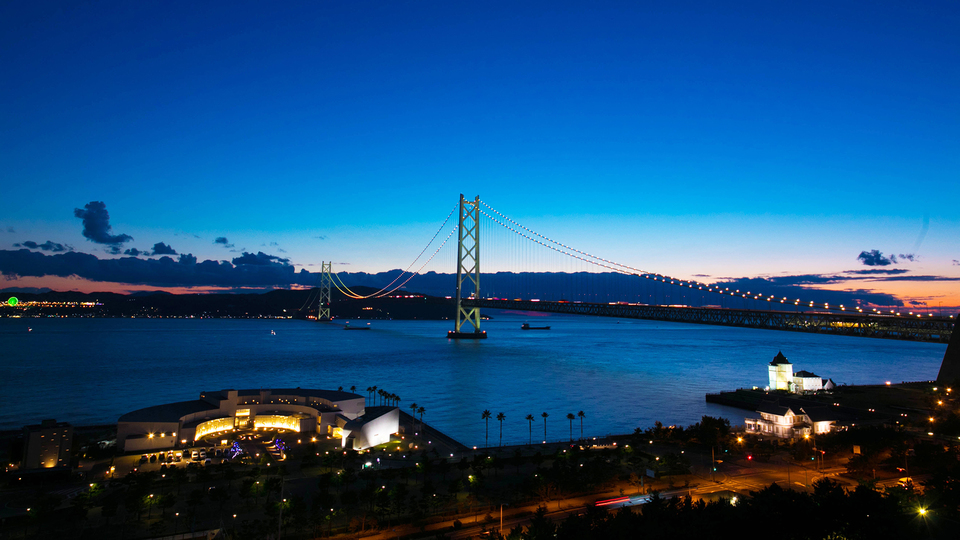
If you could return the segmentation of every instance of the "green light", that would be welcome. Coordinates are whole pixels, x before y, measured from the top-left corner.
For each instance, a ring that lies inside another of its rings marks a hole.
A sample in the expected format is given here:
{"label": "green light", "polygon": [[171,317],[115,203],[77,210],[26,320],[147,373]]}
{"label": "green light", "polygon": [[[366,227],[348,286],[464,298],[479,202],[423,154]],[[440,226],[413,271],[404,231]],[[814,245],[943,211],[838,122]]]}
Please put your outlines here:
{"label": "green light", "polygon": [[9,306],[16,306],[18,303],[19,302],[17,298],[15,297],[10,297],[7,302]]}

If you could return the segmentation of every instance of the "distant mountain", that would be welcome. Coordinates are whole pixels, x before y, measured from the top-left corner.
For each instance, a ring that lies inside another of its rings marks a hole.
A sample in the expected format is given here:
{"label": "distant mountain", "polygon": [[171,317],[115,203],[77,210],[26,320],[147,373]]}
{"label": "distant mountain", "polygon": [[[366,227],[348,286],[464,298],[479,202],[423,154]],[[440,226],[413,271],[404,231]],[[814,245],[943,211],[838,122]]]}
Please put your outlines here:
{"label": "distant mountain", "polygon": [[[20,301],[18,308],[4,307],[0,312],[0,317],[9,316],[39,317],[54,316],[93,317],[199,317],[222,318],[302,318],[315,317],[317,312],[316,300],[318,293],[317,289],[303,290],[274,290],[266,293],[224,294],[173,294],[166,292],[137,293],[128,295],[100,292],[87,294],[73,291],[32,293],[0,292],[0,302],[5,302],[13,295]],[[416,319],[439,320],[450,318],[455,314],[451,300],[405,292],[403,297],[389,297],[359,300],[344,297],[339,291],[334,290],[331,296],[331,313],[336,318],[367,319]],[[357,285],[352,290],[361,295],[374,293],[378,290]]]}
{"label": "distant mountain", "polygon": [[40,294],[50,292],[52,292],[52,290],[48,288],[17,287],[16,287],[0,289],[0,294],[7,293],[21,293]]}

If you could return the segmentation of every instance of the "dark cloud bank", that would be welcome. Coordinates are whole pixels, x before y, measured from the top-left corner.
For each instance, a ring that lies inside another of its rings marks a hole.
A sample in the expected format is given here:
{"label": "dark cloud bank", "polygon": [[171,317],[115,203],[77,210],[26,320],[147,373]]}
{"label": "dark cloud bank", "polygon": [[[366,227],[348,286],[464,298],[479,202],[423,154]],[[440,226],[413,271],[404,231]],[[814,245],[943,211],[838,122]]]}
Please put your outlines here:
{"label": "dark cloud bank", "polygon": [[258,252],[257,254],[245,253],[231,261],[199,261],[191,254],[181,254],[176,260],[168,255],[157,259],[142,259],[134,257],[126,257],[115,259],[102,259],[90,254],[71,252],[52,255],[21,249],[17,250],[0,250],[0,271],[3,275],[29,277],[55,276],[66,277],[74,275],[93,281],[113,282],[163,287],[186,286],[251,287],[268,287],[315,284],[316,276],[304,271],[298,274],[288,260]]}
{"label": "dark cloud bank", "polygon": [[[288,259],[260,252],[254,253],[245,252],[230,261],[199,261],[192,254],[146,259],[131,257],[101,259],[94,255],[74,252],[50,254],[21,249],[17,250],[0,250],[0,273],[7,276],[76,276],[93,281],[166,287],[282,288],[318,285],[320,274],[302,270],[297,272]],[[783,307],[764,302],[746,302],[740,297],[722,296],[689,289],[682,289],[635,276],[610,273],[590,274],[542,273],[493,273],[482,276],[483,295],[505,298],[532,297],[548,300],[562,299],[601,302],[629,299],[637,302],[758,308]],[[822,303],[853,305],[859,303],[883,306],[901,306],[904,302],[891,295],[851,287],[859,281],[960,281],[953,277],[906,275],[902,269],[871,269],[851,271],[833,275],[815,274],[761,278],[731,278],[718,280],[715,285],[754,294]],[[414,277],[404,289],[437,296],[452,295],[455,290],[455,275],[430,272]],[[339,272],[339,276],[350,286],[384,287],[400,274],[399,269],[375,274]],[[843,284],[852,290],[834,291],[815,288],[832,284]],[[580,296],[569,291],[588,290],[591,294]]]}

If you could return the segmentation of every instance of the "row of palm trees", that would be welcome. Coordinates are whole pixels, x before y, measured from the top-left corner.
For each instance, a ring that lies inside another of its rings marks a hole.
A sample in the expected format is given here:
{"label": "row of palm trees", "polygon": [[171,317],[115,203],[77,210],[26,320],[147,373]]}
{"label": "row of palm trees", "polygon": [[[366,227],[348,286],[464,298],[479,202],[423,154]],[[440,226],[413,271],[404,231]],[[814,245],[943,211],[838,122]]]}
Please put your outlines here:
{"label": "row of palm trees", "polygon": [[[401,399],[399,395],[388,392],[384,389],[380,389],[376,386],[366,387],[368,393],[367,400],[371,399],[371,394],[376,393],[380,398],[379,405],[398,406]],[[350,390],[355,392],[356,387],[354,385]]]}
{"label": "row of palm trees", "polygon": [[[570,440],[573,441],[572,430],[572,422],[579,416],[580,422],[581,440],[583,437],[583,420],[586,414],[581,410],[576,415],[569,413],[565,416],[570,422]],[[485,446],[489,447],[488,441],[489,419],[492,418],[492,413],[488,410],[484,410],[481,415],[481,419],[485,420]],[[496,420],[500,421],[499,440],[499,446],[502,446],[502,425],[507,416],[501,412],[496,415]],[[529,424],[529,444],[532,444],[532,424],[535,418],[532,414],[528,414],[525,418]],[[547,438],[547,431],[546,420],[550,415],[546,412],[540,413],[544,423],[544,442]]]}
{"label": "row of palm trees", "polygon": [[409,408],[411,409],[414,422],[413,429],[414,433],[419,433],[416,428],[417,414],[419,414],[420,418],[420,431],[424,430],[423,429],[423,421],[422,419],[423,415],[426,411],[425,407],[420,406],[416,403],[412,403]]}

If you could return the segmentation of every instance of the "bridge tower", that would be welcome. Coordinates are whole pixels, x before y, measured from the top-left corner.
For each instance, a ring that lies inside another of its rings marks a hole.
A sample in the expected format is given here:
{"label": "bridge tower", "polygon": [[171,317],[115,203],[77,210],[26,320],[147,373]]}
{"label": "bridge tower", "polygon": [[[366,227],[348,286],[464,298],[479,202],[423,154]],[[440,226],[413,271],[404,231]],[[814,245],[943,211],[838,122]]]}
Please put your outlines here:
{"label": "bridge tower", "polygon": [[[461,193],[460,198],[459,211],[456,300],[456,309],[455,330],[448,332],[448,338],[457,339],[486,339],[486,333],[480,330],[480,307],[474,306],[465,309],[461,301],[465,296],[479,299],[480,261],[480,241],[479,234],[480,200],[478,195],[473,201],[467,201]],[[465,332],[461,329],[466,321],[472,327],[472,331]]]}
{"label": "bridge tower", "polygon": [[331,321],[330,306],[332,279],[331,272],[332,262],[321,262],[321,271],[320,288],[318,300],[318,310],[317,321]]}

